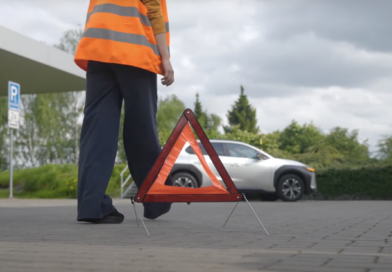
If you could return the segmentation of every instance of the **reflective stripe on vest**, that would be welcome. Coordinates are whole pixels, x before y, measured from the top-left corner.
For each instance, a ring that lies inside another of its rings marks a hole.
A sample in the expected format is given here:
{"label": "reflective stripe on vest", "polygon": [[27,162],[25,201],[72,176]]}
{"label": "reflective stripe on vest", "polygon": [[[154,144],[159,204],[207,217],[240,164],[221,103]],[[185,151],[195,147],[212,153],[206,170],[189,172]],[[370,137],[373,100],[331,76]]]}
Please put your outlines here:
{"label": "reflective stripe on vest", "polygon": [[[157,73],[162,74],[160,53],[152,30],[150,21],[146,15],[146,7],[138,0],[131,0],[127,1],[128,6],[122,6],[124,2],[117,0],[91,0],[86,22],[86,28],[75,55],[75,61],[82,69],[86,70],[88,61],[91,60],[129,65],[139,67]],[[170,38],[168,18],[166,10],[166,0],[161,0],[162,12],[165,19],[166,35],[169,48],[169,42]],[[120,2],[122,5],[116,5]]]}
{"label": "reflective stripe on vest", "polygon": [[87,28],[83,36],[84,37],[90,38],[94,38],[108,40],[119,42],[123,42],[138,45],[142,45],[150,47],[153,51],[155,55],[160,56],[159,50],[158,49],[158,45],[149,43],[146,37],[147,36],[142,35],[119,32],[113,30],[98,28]]}
{"label": "reflective stripe on vest", "polygon": [[[135,7],[124,7],[112,4],[100,4],[102,5],[95,6],[92,12],[88,13],[86,23],[89,21],[90,16],[96,13],[102,12],[109,13],[125,17],[139,17],[140,20],[143,25],[151,27],[151,24],[147,16],[141,13],[139,13],[138,9]],[[169,22],[165,22],[166,32],[169,32]]]}

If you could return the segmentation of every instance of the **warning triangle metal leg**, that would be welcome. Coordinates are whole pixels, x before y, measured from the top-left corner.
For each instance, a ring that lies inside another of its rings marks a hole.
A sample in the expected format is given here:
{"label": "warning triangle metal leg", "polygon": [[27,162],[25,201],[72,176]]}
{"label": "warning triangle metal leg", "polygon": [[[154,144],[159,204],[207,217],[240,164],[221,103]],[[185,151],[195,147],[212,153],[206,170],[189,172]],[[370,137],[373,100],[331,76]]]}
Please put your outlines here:
{"label": "warning triangle metal leg", "polygon": [[232,215],[237,206],[238,206],[239,202],[237,202],[235,206],[227,219],[223,226],[224,228],[225,226]]}
{"label": "warning triangle metal leg", "polygon": [[254,210],[247,199],[245,195],[246,194],[242,194],[244,198],[253,212],[260,224],[263,228],[267,235],[269,236],[269,234],[259,218]]}
{"label": "warning triangle metal leg", "polygon": [[139,227],[138,221],[138,217],[139,217],[146,231],[148,236],[150,237],[149,231],[148,230],[145,224],[143,219],[139,213],[138,209],[136,205],[136,203],[133,198],[132,196],[131,200],[134,208],[137,224]]}
{"label": "warning triangle metal leg", "polygon": [[[250,204],[245,195],[246,194],[242,194],[243,197],[247,203],[257,219],[265,232],[269,237],[269,234],[265,227],[264,226],[256,213],[253,208]],[[237,202],[237,203],[227,219],[224,225],[223,226],[224,228],[225,226],[232,215],[237,206],[238,206],[239,202]]]}
{"label": "warning triangle metal leg", "polygon": [[130,198],[132,203],[136,219],[137,226],[139,226],[138,220],[138,216],[136,210],[134,199],[132,196],[131,198]]}

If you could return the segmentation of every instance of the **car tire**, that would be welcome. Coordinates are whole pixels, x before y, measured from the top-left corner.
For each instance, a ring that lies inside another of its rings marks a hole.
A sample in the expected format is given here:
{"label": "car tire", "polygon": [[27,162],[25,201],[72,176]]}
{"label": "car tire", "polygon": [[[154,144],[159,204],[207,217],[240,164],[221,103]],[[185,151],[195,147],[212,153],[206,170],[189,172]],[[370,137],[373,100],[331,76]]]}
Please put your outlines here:
{"label": "car tire", "polygon": [[281,200],[289,202],[294,202],[301,199],[304,193],[305,188],[303,180],[298,176],[294,174],[288,174],[279,178],[277,185],[277,194]]}
{"label": "car tire", "polygon": [[191,174],[185,172],[181,172],[173,175],[172,178],[173,186],[181,187],[194,188],[198,188],[199,186],[199,185],[195,177]]}
{"label": "car tire", "polygon": [[275,193],[267,193],[269,194],[265,193],[264,195],[264,193],[260,195],[260,200],[263,201],[275,201],[279,199],[278,195]]}

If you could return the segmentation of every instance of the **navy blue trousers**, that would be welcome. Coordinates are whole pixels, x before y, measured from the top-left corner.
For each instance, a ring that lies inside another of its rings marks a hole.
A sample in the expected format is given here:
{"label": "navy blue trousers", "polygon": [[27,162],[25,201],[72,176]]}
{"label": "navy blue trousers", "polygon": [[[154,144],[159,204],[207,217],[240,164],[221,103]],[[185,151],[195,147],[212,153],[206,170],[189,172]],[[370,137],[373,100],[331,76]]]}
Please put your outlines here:
{"label": "navy blue trousers", "polygon": [[[161,150],[157,134],[156,120],[157,108],[157,74],[135,67],[90,61],[87,70],[87,83],[83,125],[81,130],[78,187],[78,220],[102,218],[115,210],[110,197],[105,194],[113,169],[118,148],[119,130],[122,105],[123,100],[125,107],[125,116],[123,132],[124,145],[130,172],[137,186],[140,187],[159,155]],[[151,212],[168,203],[145,204],[145,209],[152,209]]]}

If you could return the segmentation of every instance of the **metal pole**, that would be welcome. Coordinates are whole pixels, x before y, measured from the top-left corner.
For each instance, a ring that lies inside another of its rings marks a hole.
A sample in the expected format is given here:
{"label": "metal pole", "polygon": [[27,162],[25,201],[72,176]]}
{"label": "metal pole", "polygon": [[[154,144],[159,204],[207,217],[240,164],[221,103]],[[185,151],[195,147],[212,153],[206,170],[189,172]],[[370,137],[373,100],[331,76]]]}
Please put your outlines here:
{"label": "metal pole", "polygon": [[136,205],[136,202],[134,202],[134,205],[137,215],[140,219],[149,237],[150,237],[150,235],[146,226],[144,222],[142,217],[141,216],[138,211],[138,209]]}
{"label": "metal pole", "polygon": [[135,198],[131,197],[131,201],[134,209],[136,220],[137,226],[139,226],[137,213],[135,205],[134,199]]}
{"label": "metal pole", "polygon": [[223,226],[224,228],[225,226],[233,213],[237,206],[238,206],[239,202],[237,202],[235,206],[227,219]]}
{"label": "metal pole", "polygon": [[269,234],[259,218],[254,210],[247,199],[245,195],[246,194],[242,194],[244,198],[248,204],[255,216],[264,230],[267,235],[269,236]]}
{"label": "metal pole", "polygon": [[9,190],[9,197],[10,199],[13,198],[13,130],[14,129],[10,128],[10,173]]}
{"label": "metal pole", "polygon": [[121,193],[120,198],[123,198],[123,178],[121,175]]}

